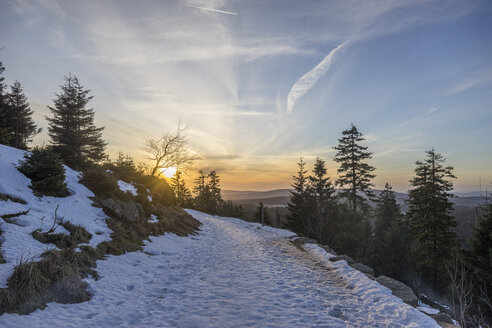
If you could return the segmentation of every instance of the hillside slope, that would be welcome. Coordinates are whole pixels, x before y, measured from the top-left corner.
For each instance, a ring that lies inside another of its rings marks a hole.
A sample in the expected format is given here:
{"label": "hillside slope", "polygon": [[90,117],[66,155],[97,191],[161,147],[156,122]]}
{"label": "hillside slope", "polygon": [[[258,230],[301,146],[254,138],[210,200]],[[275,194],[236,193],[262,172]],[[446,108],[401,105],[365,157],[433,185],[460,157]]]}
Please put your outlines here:
{"label": "hillside slope", "polygon": [[[93,247],[104,241],[109,241],[111,232],[105,222],[106,216],[102,209],[93,206],[90,197],[94,196],[92,192],[78,182],[80,173],[65,166],[66,180],[70,196],[61,198],[44,196],[40,197],[35,196],[30,188],[31,181],[17,170],[16,166],[26,152],[0,144],[0,193],[3,197],[18,199],[18,201],[6,200],[0,200],[0,216],[29,211],[27,214],[12,218],[10,223],[3,221],[1,227],[3,240],[0,246],[0,251],[7,263],[0,264],[0,288],[6,287],[7,278],[12,274],[14,266],[22,260],[39,259],[39,255],[45,251],[56,247],[52,244],[44,244],[34,239],[31,234],[35,229],[48,230],[53,224],[56,209],[58,206],[57,215],[74,224],[83,226],[92,236],[88,244]],[[62,226],[57,226],[54,233],[68,233]],[[23,200],[25,204],[17,202]]]}
{"label": "hillside slope", "polygon": [[76,327],[98,326],[111,327],[123,326],[148,327],[428,327],[438,327],[435,321],[393,296],[390,291],[350,267],[343,261],[333,263],[327,260],[330,255],[314,245],[307,245],[302,248],[294,246],[287,237],[292,236],[291,232],[258,225],[231,218],[222,218],[189,210],[191,214],[202,223],[201,232],[194,236],[179,238],[171,234],[151,238],[151,242],[147,242],[143,252],[135,252],[111,258],[98,264],[101,280],[89,282],[93,297],[86,303],[67,305],[52,303],[43,311],[37,311],[27,316],[8,314],[0,315],[0,326],[21,327],[30,326],[51,327],[55,326]]}

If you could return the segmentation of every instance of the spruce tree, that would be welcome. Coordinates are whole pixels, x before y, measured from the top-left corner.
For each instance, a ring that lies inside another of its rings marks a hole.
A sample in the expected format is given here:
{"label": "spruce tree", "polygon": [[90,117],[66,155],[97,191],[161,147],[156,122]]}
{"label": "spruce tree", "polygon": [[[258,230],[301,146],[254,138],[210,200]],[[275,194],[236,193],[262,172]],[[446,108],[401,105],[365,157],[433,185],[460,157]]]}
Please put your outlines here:
{"label": "spruce tree", "polygon": [[405,274],[408,270],[409,264],[407,260],[409,251],[408,239],[409,229],[403,217],[400,207],[397,203],[395,193],[387,182],[385,188],[378,197],[377,202],[377,207],[375,213],[375,223],[372,262],[373,267],[378,274],[384,274],[402,280],[408,280]]}
{"label": "spruce tree", "polygon": [[479,284],[483,285],[488,293],[488,295],[492,295],[492,204],[488,203],[483,207],[483,211],[479,218],[470,244],[471,248],[470,254],[472,267]]}
{"label": "spruce tree", "polygon": [[453,167],[444,167],[445,158],[441,155],[432,150],[426,152],[428,157],[423,161],[416,161],[415,177],[410,181],[412,188],[409,192],[408,203],[409,207],[408,214],[412,228],[413,251],[416,268],[425,280],[432,283],[435,289],[442,287],[445,275],[445,268],[454,251],[456,244],[456,234],[449,229],[457,225],[450,213],[454,205],[449,199],[452,195],[453,185],[450,179],[456,178],[452,173]]}
{"label": "spruce tree", "polygon": [[7,95],[7,101],[6,120],[8,128],[11,132],[10,145],[16,148],[23,149],[28,149],[27,142],[31,142],[34,136],[42,130],[37,128],[32,118],[33,112],[30,107],[26,97],[23,92],[21,85],[17,80],[11,87],[11,91]]}
{"label": "spruce tree", "polygon": [[219,210],[223,203],[223,200],[221,194],[220,179],[215,170],[208,173],[208,182],[207,187],[210,197],[208,205],[208,213],[217,214]]}
{"label": "spruce tree", "polygon": [[207,204],[209,203],[210,195],[209,191],[206,184],[207,182],[205,173],[200,169],[199,175],[194,181],[193,193],[195,194],[194,203],[196,209],[202,211],[207,211]]}
{"label": "spruce tree", "polygon": [[9,144],[10,134],[11,136],[11,130],[7,124],[7,108],[8,110],[5,91],[6,85],[4,82],[3,72],[6,71],[1,61],[0,63],[0,144]]}
{"label": "spruce tree", "polygon": [[49,125],[49,134],[54,150],[67,165],[75,169],[82,169],[91,163],[97,163],[104,159],[106,143],[102,140],[102,132],[104,128],[97,128],[94,124],[94,112],[92,108],[87,108],[87,104],[94,97],[89,95],[90,90],[85,90],[76,77],[71,75],[65,77],[65,84],[61,86],[61,93],[56,95],[53,107],[48,106],[53,115],[51,118],[47,117]]}
{"label": "spruce tree", "polygon": [[297,176],[293,176],[294,183],[292,184],[293,190],[289,193],[291,193],[290,199],[288,205],[288,212],[286,217],[287,219],[286,227],[295,232],[301,234],[305,234],[306,231],[305,226],[305,219],[307,214],[306,201],[307,193],[306,195],[307,179],[306,175],[307,171],[305,169],[305,165],[302,156],[297,164],[298,166]]}
{"label": "spruce tree", "polygon": [[192,206],[192,196],[190,191],[186,186],[185,182],[182,176],[182,172],[178,169],[175,174],[171,179],[171,183],[170,184],[174,191],[179,206],[183,207],[187,207],[187,208]]}
{"label": "spruce tree", "polygon": [[362,133],[358,131],[357,127],[352,124],[350,128],[342,132],[343,136],[339,141],[339,145],[333,148],[337,151],[334,160],[340,164],[338,171],[339,176],[335,183],[342,189],[339,195],[346,200],[354,215],[359,212],[364,213],[369,209],[367,201],[361,194],[364,194],[370,198],[375,197],[370,187],[375,186],[370,182],[375,176],[372,172],[376,169],[365,161],[372,158],[372,153],[367,151],[367,147],[359,145],[365,139]]}
{"label": "spruce tree", "polygon": [[[326,233],[333,233],[334,222],[336,215],[336,203],[334,197],[333,197],[335,190],[328,176],[325,162],[318,157],[316,160],[313,171],[312,170],[313,175],[309,176],[306,191],[307,191],[309,208],[308,215],[309,224],[307,225],[311,228],[310,235],[322,243],[329,239],[328,242],[331,243],[332,238],[324,238]],[[326,229],[331,227],[331,229]]]}

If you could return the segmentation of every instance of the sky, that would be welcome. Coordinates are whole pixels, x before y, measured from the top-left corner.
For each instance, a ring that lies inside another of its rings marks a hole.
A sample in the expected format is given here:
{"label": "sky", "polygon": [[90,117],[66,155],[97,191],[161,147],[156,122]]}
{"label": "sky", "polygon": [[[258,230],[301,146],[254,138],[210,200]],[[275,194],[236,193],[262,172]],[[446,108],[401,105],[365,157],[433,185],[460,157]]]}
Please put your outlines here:
{"label": "sky", "polygon": [[492,190],[492,5],[489,1],[433,0],[368,1],[208,0],[77,1],[73,0],[0,0],[0,55],[7,83],[20,82],[35,114],[33,119],[45,130],[35,138],[34,144],[48,143],[46,117],[65,75],[75,74],[84,87],[91,90],[96,125],[105,127],[104,138],[108,143],[108,154],[113,158],[121,151],[145,162],[144,141],[174,131],[179,121],[190,124],[187,132],[190,148],[201,156],[187,177],[190,183],[198,169],[218,171],[223,189],[266,190],[289,187],[297,168],[296,161],[303,156],[310,170],[317,155],[325,160],[332,180],[336,179],[335,147],[344,130],[355,124],[366,137],[364,144],[374,154],[370,163],[376,167],[375,187],[382,188],[387,181],[398,191],[407,191],[417,161],[425,158],[425,151],[433,148],[446,157],[446,164],[454,167],[456,191],[479,190],[479,179]]}

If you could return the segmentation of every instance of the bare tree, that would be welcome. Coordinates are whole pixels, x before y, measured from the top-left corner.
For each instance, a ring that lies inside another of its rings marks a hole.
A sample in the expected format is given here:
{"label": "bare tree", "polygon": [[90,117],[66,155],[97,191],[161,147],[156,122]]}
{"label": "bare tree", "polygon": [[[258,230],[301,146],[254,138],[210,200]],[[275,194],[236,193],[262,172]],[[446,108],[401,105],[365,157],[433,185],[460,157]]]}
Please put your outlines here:
{"label": "bare tree", "polygon": [[456,319],[460,322],[461,327],[465,328],[468,327],[468,323],[473,300],[473,278],[472,273],[456,256],[451,266],[447,265],[446,267],[448,275],[450,279],[450,285],[451,299],[453,303],[453,308]]}
{"label": "bare tree", "polygon": [[145,157],[153,162],[150,171],[150,175],[158,177],[163,173],[163,171],[171,167],[174,167],[182,172],[186,170],[191,165],[193,161],[198,159],[200,157],[187,148],[188,140],[185,133],[189,126],[190,125],[182,126],[180,121],[175,132],[164,134],[161,138],[153,139],[146,139],[144,149],[149,154]]}

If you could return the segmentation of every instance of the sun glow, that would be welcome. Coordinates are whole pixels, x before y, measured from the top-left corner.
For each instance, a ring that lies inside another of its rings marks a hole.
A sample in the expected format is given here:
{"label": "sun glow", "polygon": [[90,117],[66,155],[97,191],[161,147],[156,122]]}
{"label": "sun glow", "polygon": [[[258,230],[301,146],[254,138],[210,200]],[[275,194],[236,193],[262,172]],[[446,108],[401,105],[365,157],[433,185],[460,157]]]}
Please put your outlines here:
{"label": "sun glow", "polygon": [[162,174],[168,178],[172,178],[175,174],[177,170],[175,167],[168,167],[170,168],[162,169]]}

